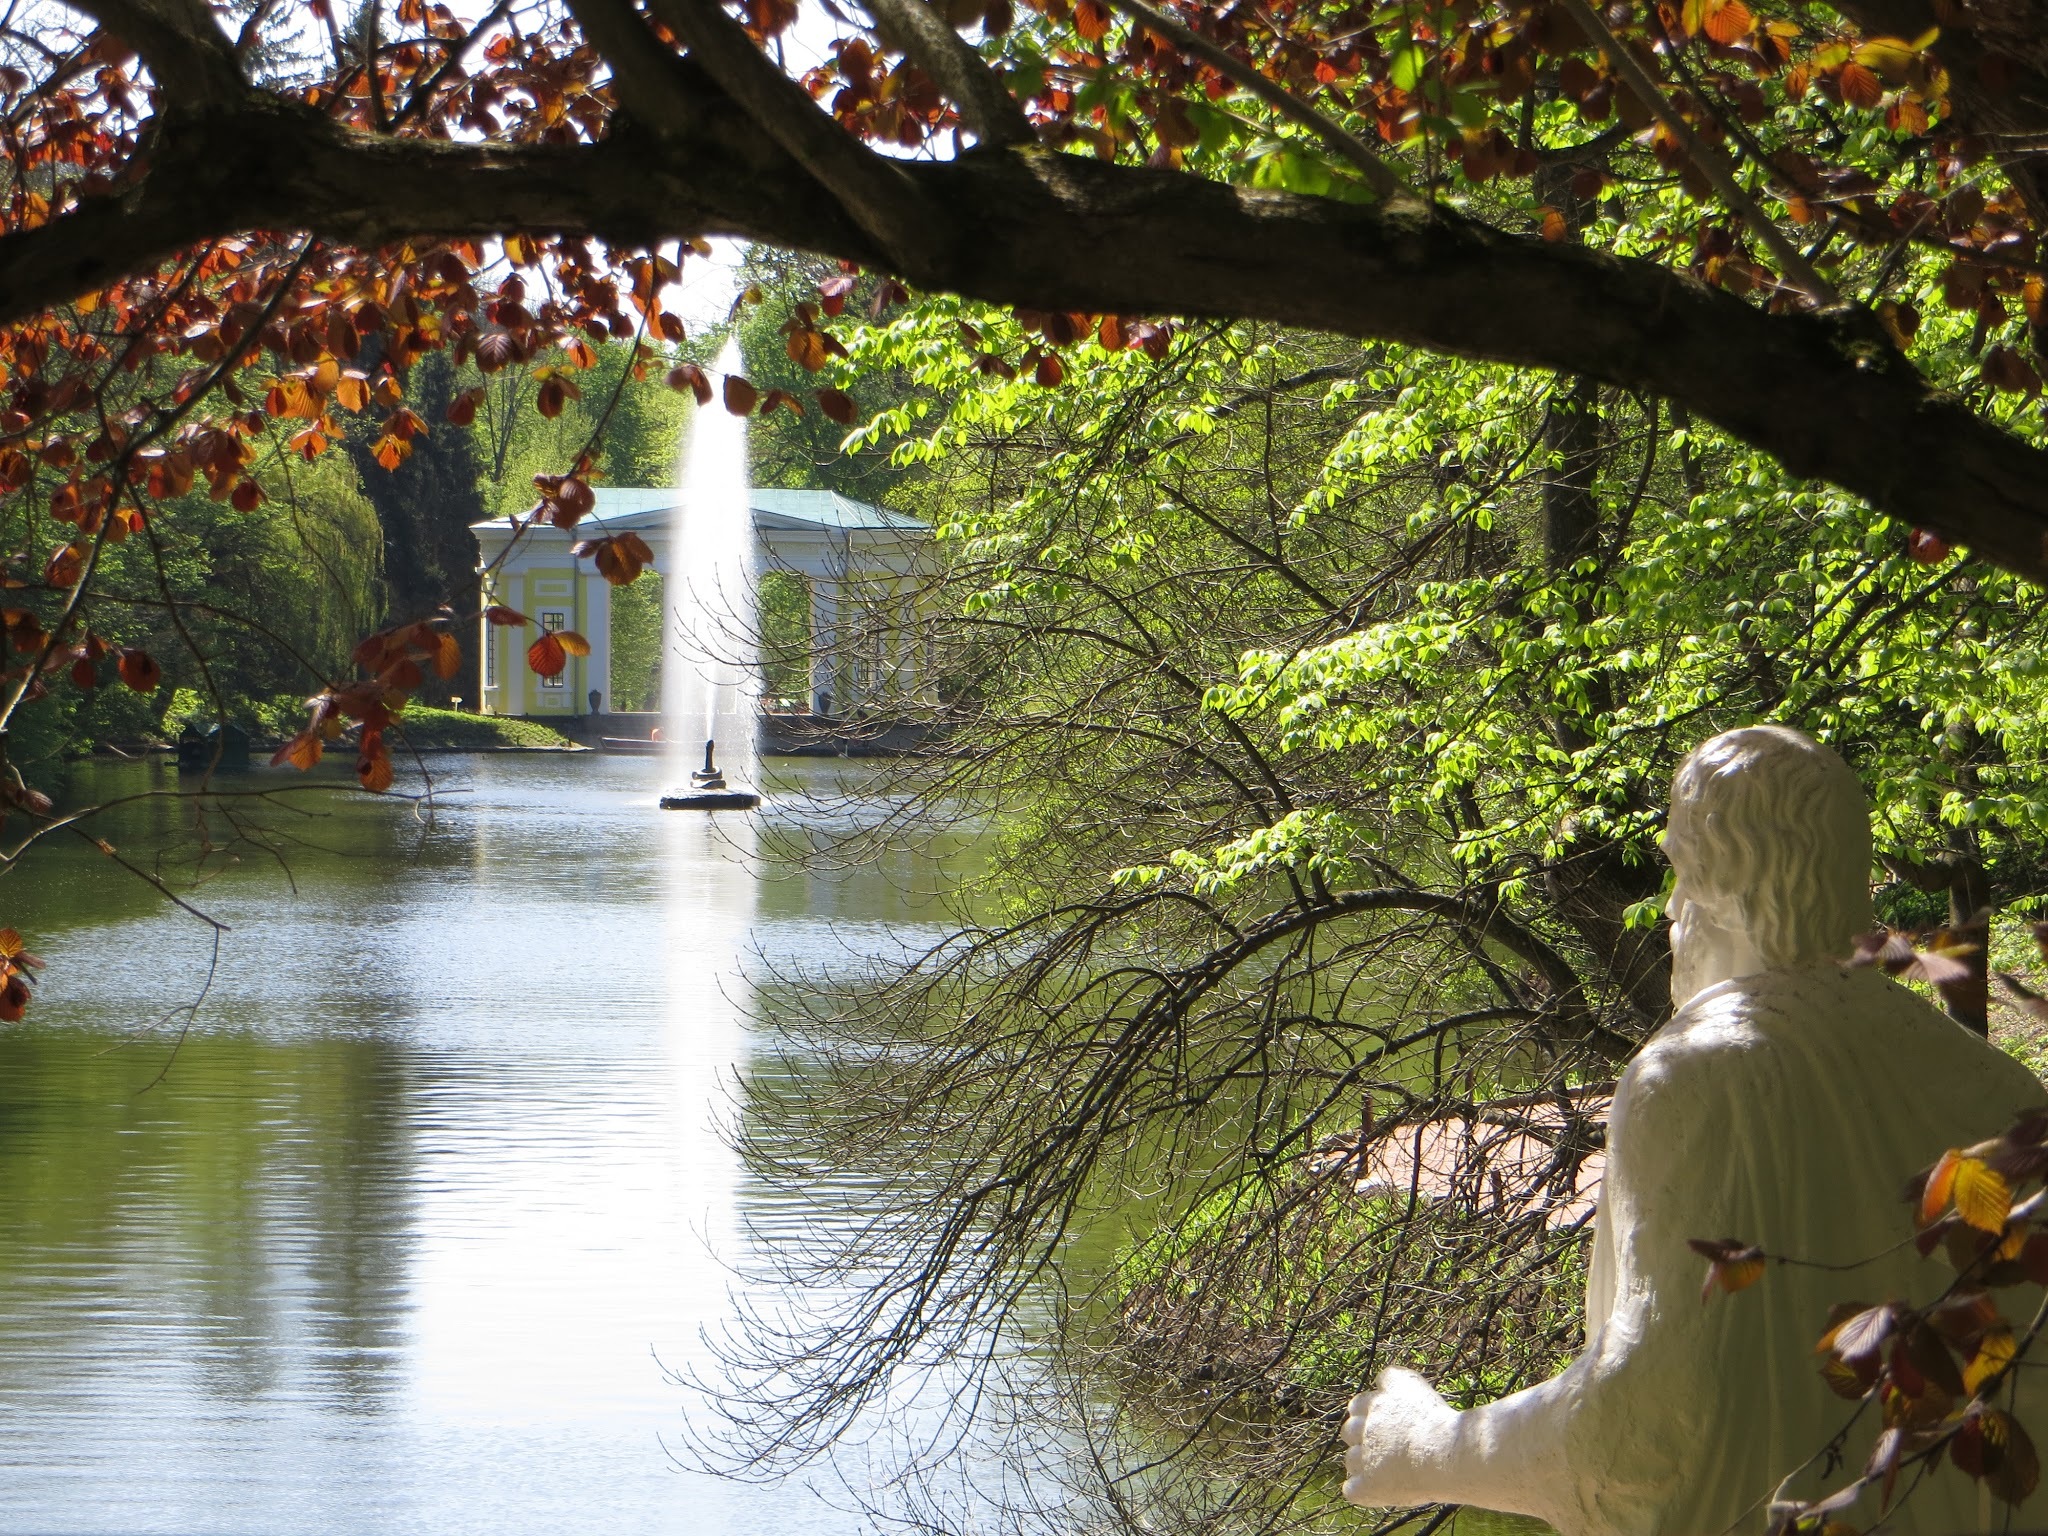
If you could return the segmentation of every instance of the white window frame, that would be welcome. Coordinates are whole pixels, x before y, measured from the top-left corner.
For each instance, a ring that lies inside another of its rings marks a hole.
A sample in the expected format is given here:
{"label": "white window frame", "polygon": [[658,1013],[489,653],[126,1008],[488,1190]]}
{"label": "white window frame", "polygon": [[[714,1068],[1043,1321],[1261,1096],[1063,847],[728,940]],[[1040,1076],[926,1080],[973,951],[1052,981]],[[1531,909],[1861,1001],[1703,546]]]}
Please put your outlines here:
{"label": "white window frame", "polygon": [[[566,610],[544,609],[539,614],[540,626],[544,633],[555,633],[568,628],[568,614]],[[569,670],[566,662],[563,669],[552,676],[541,676],[539,680],[542,689],[559,691],[565,688]]]}

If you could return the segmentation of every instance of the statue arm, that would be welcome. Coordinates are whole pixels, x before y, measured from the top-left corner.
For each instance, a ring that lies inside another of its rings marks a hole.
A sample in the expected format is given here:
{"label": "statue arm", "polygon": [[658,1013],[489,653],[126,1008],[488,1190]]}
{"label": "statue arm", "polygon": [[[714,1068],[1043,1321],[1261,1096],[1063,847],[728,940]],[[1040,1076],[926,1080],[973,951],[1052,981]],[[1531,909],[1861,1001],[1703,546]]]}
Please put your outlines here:
{"label": "statue arm", "polygon": [[1646,1426],[1670,1424],[1673,1384],[1712,1377],[1715,1346],[1697,1295],[1701,1264],[1686,1246],[1683,1208],[1675,1208],[1669,1192],[1698,1183],[1703,1159],[1715,1156],[1710,1130],[1716,1118],[1698,1091],[1680,1084],[1683,1062],[1660,1061],[1654,1048],[1623,1080],[1612,1115],[1591,1298],[1610,1307],[1605,1316],[1587,1317],[1587,1349],[1559,1376],[1484,1406],[1459,1413],[1412,1371],[1388,1371],[1375,1390],[1355,1398],[1346,1426],[1346,1498],[1372,1507],[1457,1502],[1578,1527],[1588,1498],[1610,1507],[1637,1486],[1652,1494],[1676,1472],[1684,1447],[1644,1442]]}

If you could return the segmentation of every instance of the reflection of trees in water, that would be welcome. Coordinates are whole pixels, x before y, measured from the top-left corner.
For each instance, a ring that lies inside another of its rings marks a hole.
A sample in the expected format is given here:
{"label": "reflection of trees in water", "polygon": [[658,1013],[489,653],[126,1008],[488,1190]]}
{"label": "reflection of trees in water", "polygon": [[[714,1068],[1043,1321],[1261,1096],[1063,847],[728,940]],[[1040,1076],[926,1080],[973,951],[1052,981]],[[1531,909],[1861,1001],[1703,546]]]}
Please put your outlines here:
{"label": "reflection of trees in water", "polygon": [[[175,1080],[137,1097],[146,1059],[101,1033],[46,1032],[0,1035],[0,1222],[10,1234],[0,1264],[0,1352],[12,1384],[71,1382],[94,1366],[121,1372],[124,1354],[174,1331],[199,1341],[196,1389],[235,1402],[277,1392],[308,1375],[307,1389],[336,1407],[371,1412],[390,1396],[389,1366],[402,1339],[402,1290],[415,1201],[405,1171],[411,1152],[404,1064],[396,1047],[369,1038],[276,1044],[234,1035],[193,1038],[182,1049]],[[124,1298],[121,1312],[106,1314],[110,1297]]]}

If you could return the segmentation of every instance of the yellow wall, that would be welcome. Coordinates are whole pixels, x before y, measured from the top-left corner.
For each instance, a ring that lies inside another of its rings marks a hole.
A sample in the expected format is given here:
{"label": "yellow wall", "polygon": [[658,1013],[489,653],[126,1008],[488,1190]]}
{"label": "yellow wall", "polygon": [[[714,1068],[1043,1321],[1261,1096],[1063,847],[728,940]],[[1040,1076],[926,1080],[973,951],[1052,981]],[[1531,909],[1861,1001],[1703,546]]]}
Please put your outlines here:
{"label": "yellow wall", "polygon": [[573,715],[585,712],[593,662],[599,659],[570,657],[555,686],[550,687],[526,665],[525,651],[538,637],[549,613],[562,615],[557,628],[574,630],[588,637],[582,574],[571,565],[535,567],[496,576],[492,601],[525,614],[533,623],[524,627],[488,626],[487,641],[495,651],[497,687],[485,690],[484,706],[489,712],[506,715]]}

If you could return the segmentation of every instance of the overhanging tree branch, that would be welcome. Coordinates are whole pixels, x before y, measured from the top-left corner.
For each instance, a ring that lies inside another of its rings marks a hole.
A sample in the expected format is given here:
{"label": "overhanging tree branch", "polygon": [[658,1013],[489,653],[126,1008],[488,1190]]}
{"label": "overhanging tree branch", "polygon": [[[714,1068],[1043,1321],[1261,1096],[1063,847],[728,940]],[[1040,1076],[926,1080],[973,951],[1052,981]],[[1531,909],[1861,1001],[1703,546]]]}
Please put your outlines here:
{"label": "overhanging tree branch", "polygon": [[[944,162],[880,162],[802,99],[796,104],[858,164],[880,164],[887,208],[849,198],[764,134],[756,118],[707,82],[695,129],[661,137],[624,126],[598,145],[497,146],[355,134],[309,108],[256,92],[234,111],[164,123],[144,178],[36,228],[0,236],[0,321],[19,319],[151,265],[205,238],[255,229],[300,230],[361,247],[525,229],[597,236],[617,245],[728,234],[897,270],[925,285],[992,302],[1058,311],[1260,319],[1519,366],[1573,373],[1671,400],[1805,476],[1826,479],[2009,570],[2048,581],[2048,456],[1929,384],[1860,310],[1779,316],[1655,263],[1500,232],[1445,208],[1348,204],[1026,148]],[[937,208],[974,240],[923,239],[914,220]],[[891,243],[919,245],[900,265]]]}
{"label": "overhanging tree branch", "polygon": [[685,43],[706,72],[796,164],[839,202],[903,275],[922,282],[935,261],[943,263],[948,223],[940,206],[923,196],[901,167],[868,149],[821,112],[802,88],[761,51],[743,27],[724,11],[718,0],[652,0],[651,13]]}
{"label": "overhanging tree branch", "polygon": [[236,105],[249,89],[230,40],[199,0],[79,0],[79,8],[136,50],[159,85],[167,112],[212,111]]}
{"label": "overhanging tree branch", "polygon": [[938,86],[956,106],[968,128],[983,147],[1002,147],[1034,141],[1031,124],[989,64],[924,0],[865,0],[866,7],[889,39],[897,44]]}
{"label": "overhanging tree branch", "polygon": [[613,89],[620,103],[633,118],[658,133],[677,136],[701,127],[701,114],[695,108],[689,81],[690,72],[681,56],[659,42],[629,0],[569,0],[570,9],[587,39],[603,54],[612,74]]}

